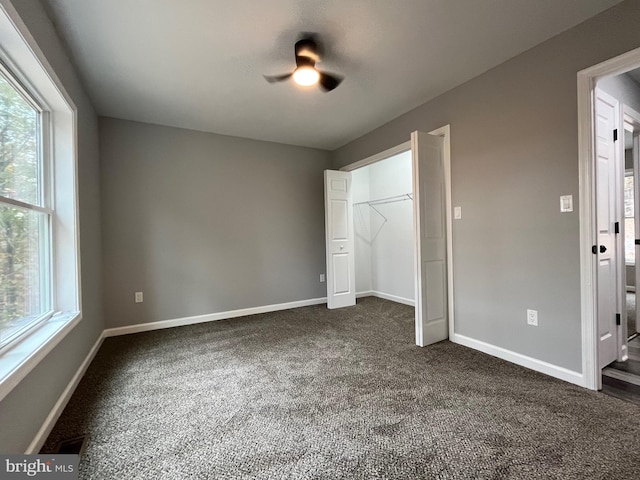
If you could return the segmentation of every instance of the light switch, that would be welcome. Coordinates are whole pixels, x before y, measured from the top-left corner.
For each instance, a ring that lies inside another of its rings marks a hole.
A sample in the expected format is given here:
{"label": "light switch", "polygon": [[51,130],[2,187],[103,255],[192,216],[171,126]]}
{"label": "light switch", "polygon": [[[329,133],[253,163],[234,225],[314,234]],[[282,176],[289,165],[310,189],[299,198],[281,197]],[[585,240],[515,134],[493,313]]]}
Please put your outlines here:
{"label": "light switch", "polygon": [[563,212],[572,212],[573,210],[573,199],[572,195],[565,195],[560,197],[560,204],[561,208],[560,211]]}
{"label": "light switch", "polygon": [[454,206],[454,219],[461,219],[462,217],[461,211],[461,207],[460,206],[456,206],[455,208]]}

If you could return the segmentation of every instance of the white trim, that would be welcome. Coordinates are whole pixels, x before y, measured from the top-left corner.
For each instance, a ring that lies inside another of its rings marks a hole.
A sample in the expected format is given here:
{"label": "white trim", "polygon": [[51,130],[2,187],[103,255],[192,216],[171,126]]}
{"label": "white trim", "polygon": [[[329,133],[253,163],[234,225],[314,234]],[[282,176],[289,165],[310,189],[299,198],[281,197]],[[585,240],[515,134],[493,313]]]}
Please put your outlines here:
{"label": "white trim", "polygon": [[46,440],[69,401],[79,383],[98,351],[104,339],[104,332],[102,332],[78,369],[57,401],[47,417],[33,440],[24,454],[37,454]]}
{"label": "white trim", "polygon": [[367,290],[369,291],[356,292],[356,298],[361,298],[371,296],[376,296],[374,291],[372,290]]}
{"label": "white trim", "polygon": [[487,354],[550,376],[581,386],[585,386],[585,380],[582,374],[562,367],[558,366],[530,357],[490,344],[458,334],[454,334],[452,341],[454,343],[469,347]]}
{"label": "white trim", "polygon": [[319,298],[255,307],[214,313],[146,323],[142,324],[111,328],[104,330],[104,336],[109,337],[149,331],[175,327],[228,319],[257,314],[266,313],[326,303],[327,297]]}
{"label": "white trim", "polygon": [[372,290],[368,291],[356,293],[356,298],[360,298],[367,297],[371,296],[387,300],[406,305],[414,307],[416,302],[412,299],[385,293],[378,291]]}
{"label": "white trim", "polygon": [[591,252],[591,247],[596,243],[595,202],[593,143],[594,133],[593,116],[593,96],[596,80],[600,77],[625,73],[640,65],[640,47],[624,54],[581,71],[577,75],[578,129],[579,157],[579,181],[580,263],[582,348],[582,374],[585,387],[595,390],[601,387],[601,372],[597,366],[598,350],[596,306],[597,291],[594,255]]}
{"label": "white trim", "polygon": [[366,158],[344,166],[339,171],[350,171],[370,165],[407,151],[411,150],[411,142],[408,141]]}

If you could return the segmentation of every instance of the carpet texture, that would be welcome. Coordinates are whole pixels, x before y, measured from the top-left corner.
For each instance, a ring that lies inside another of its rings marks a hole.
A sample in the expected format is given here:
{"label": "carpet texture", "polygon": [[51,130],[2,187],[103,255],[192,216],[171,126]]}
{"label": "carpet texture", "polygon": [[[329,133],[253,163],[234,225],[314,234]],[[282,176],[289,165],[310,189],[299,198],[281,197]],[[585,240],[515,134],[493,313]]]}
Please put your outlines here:
{"label": "carpet texture", "polygon": [[592,392],[446,341],[423,349],[414,346],[413,308],[374,298],[364,298],[354,307],[328,311],[324,305],[106,339],[42,450],[49,453],[61,439],[87,433],[90,439],[80,465],[80,478],[87,479],[537,479],[634,479],[638,469],[627,455],[640,450],[640,408],[602,393]]}

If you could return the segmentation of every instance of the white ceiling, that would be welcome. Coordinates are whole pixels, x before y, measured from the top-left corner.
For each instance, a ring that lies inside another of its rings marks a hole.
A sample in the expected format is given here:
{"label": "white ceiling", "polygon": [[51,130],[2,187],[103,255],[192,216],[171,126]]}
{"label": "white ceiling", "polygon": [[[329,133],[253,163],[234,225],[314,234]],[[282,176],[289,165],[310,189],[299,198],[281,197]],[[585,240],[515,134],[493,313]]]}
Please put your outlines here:
{"label": "white ceiling", "polygon": [[[621,0],[207,0],[45,0],[57,29],[67,43],[99,115],[332,150],[613,5]],[[320,68],[346,75],[343,84],[328,94],[315,88],[303,90],[290,82],[269,85],[261,75],[289,72],[294,65],[293,46],[300,32],[317,32],[325,42],[326,54]]]}

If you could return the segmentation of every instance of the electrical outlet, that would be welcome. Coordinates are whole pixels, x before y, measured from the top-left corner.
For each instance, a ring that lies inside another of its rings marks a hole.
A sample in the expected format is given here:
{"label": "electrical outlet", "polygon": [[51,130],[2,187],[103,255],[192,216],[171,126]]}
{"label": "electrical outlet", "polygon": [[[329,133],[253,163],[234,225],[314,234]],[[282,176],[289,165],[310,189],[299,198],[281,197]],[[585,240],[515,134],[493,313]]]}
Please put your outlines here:
{"label": "electrical outlet", "polygon": [[324,274],[320,274],[320,281],[321,283],[325,282],[325,274],[323,273]]}
{"label": "electrical outlet", "polygon": [[455,208],[454,206],[454,219],[461,219],[462,217],[461,208],[460,206],[456,206]]}
{"label": "electrical outlet", "polygon": [[143,292],[135,292],[135,303],[142,303],[143,301]]}
{"label": "electrical outlet", "polygon": [[533,310],[529,309],[527,311],[527,323],[530,325],[534,326],[538,326],[538,314],[537,310]]}

